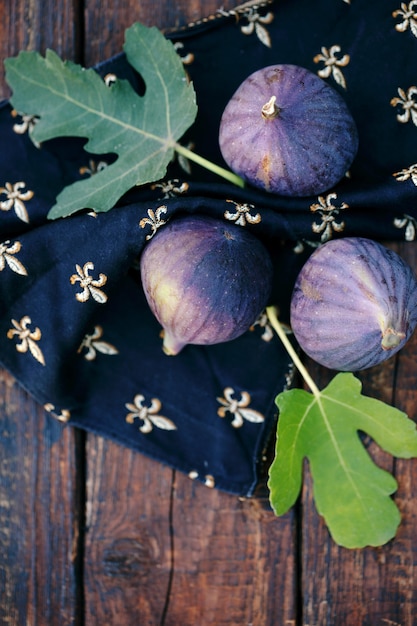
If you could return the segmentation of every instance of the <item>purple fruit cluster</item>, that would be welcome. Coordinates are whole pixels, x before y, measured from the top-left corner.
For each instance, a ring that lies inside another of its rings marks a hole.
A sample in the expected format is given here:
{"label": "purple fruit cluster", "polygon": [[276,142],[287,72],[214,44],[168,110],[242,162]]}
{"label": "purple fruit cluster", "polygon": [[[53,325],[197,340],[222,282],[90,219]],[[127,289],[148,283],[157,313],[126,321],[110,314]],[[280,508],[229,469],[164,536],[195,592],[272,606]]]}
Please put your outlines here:
{"label": "purple fruit cluster", "polygon": [[[269,192],[292,196],[318,195],[337,184],[345,175],[358,151],[358,135],[355,123],[342,97],[319,77],[304,68],[292,65],[277,65],[264,68],[250,75],[238,89],[224,110],[219,131],[221,153],[231,169],[246,181]],[[146,246],[141,257],[142,284],[149,306],[164,329],[163,349],[167,354],[176,355],[188,344],[208,345],[232,340],[247,331],[267,305],[271,290],[273,269],[269,254],[260,241],[243,228],[206,216],[177,217],[162,228]],[[396,253],[368,238],[352,237],[330,241],[320,246],[306,262],[297,279],[291,299],[291,327],[298,342],[307,355],[328,368],[343,371],[354,371],[377,365],[401,349],[417,326],[417,282],[413,271]]]}

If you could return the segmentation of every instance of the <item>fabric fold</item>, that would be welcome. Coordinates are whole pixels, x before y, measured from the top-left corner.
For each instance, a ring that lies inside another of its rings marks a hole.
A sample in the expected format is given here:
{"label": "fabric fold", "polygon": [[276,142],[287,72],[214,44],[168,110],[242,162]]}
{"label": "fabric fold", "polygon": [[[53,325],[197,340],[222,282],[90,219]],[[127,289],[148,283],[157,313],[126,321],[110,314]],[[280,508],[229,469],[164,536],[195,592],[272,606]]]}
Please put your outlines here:
{"label": "fabric fold", "polygon": [[[38,147],[31,142],[27,130],[37,121],[15,112],[7,101],[0,108],[0,363],[58,420],[110,439],[179,470],[209,486],[241,495],[253,495],[262,470],[264,455],[277,421],[276,395],[292,383],[293,371],[290,359],[263,314],[243,336],[228,343],[211,346],[188,346],[176,357],[167,357],[162,350],[161,329],[147,305],[140,282],[139,259],[145,245],[167,221],[183,214],[203,213],[220,218],[235,228],[246,228],[263,241],[274,260],[275,275],[271,302],[279,307],[282,320],[287,323],[291,290],[301,265],[315,248],[331,238],[361,235],[380,240],[415,241],[417,218],[417,40],[410,15],[402,8],[371,0],[361,7],[338,0],[253,3],[165,35],[173,42],[194,85],[199,109],[196,121],[181,141],[200,154],[224,166],[216,138],[222,110],[240,83],[253,71],[273,63],[295,63],[314,71],[344,96],[358,125],[360,149],[348,175],[332,189],[314,198],[283,198],[249,187],[239,189],[188,161],[175,158],[162,181],[131,189],[108,214],[86,210],[55,222],[47,217],[58,193],[68,185],[105,169],[115,155],[91,155],[83,149],[85,141],[71,138],[51,140]],[[138,92],[144,87],[122,53],[97,65],[96,71],[104,78],[110,74],[129,81]]]}

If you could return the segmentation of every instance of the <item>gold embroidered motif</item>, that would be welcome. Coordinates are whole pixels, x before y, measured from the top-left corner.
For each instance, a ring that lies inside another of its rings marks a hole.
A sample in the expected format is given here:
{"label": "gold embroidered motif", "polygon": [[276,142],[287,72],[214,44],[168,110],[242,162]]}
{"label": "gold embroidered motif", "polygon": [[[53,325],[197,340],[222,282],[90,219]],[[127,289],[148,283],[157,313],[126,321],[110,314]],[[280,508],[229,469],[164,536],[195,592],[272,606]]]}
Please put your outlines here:
{"label": "gold embroidered motif", "polygon": [[321,196],[317,197],[319,202],[311,205],[310,210],[314,213],[318,213],[321,218],[321,223],[313,222],[312,226],[312,230],[314,233],[321,234],[321,241],[324,242],[328,240],[332,237],[333,231],[339,233],[343,231],[345,227],[345,223],[336,221],[340,211],[347,209],[350,206],[344,202],[339,206],[335,206],[333,202],[337,197],[337,193],[330,193],[325,197]]}
{"label": "gold embroidered motif", "polygon": [[110,343],[100,340],[103,335],[103,329],[100,325],[96,325],[92,334],[86,334],[77,351],[80,354],[84,348],[88,351],[84,354],[84,358],[89,361],[95,360],[98,352],[107,355],[114,355],[118,354],[118,350]]}
{"label": "gold embroidered motif", "polygon": [[413,217],[409,215],[405,214],[402,218],[395,218],[393,222],[395,227],[400,229],[405,228],[405,241],[413,241],[416,239],[417,227],[417,220]]}
{"label": "gold embroidered motif", "polygon": [[29,200],[34,196],[34,192],[30,190],[22,191],[26,186],[25,182],[21,181],[13,184],[8,182],[5,183],[5,187],[0,187],[0,197],[2,194],[6,195],[7,199],[0,202],[0,209],[3,211],[8,211],[13,208],[18,218],[24,222],[29,224],[29,219],[25,204],[25,202]]}
{"label": "gold embroidered motif", "polygon": [[245,203],[240,204],[231,200],[225,200],[228,202],[234,204],[236,209],[235,212],[225,211],[224,216],[226,220],[234,221],[237,225],[244,226],[248,223],[251,224],[257,224],[261,222],[261,216],[258,212],[254,215],[250,212],[255,209],[254,205]]}
{"label": "gold embroidered motif", "polygon": [[143,406],[144,396],[138,393],[134,398],[133,403],[126,403],[125,406],[130,411],[126,417],[126,422],[133,424],[135,419],[143,422],[139,429],[142,433],[146,434],[152,431],[154,426],[163,430],[176,430],[176,426],[172,420],[158,414],[162,406],[161,402],[156,398],[151,399],[151,405],[147,407]]}
{"label": "gold embroidered motif", "polygon": [[113,73],[109,73],[105,75],[103,81],[104,79],[105,85],[109,87],[115,83],[116,83],[117,79],[117,76]]}
{"label": "gold embroidered motif", "polygon": [[337,45],[332,45],[329,50],[325,47],[321,47],[321,53],[316,55],[312,60],[316,63],[324,62],[324,67],[318,71],[318,75],[322,78],[326,78],[333,76],[336,83],[346,89],[346,81],[340,67],[346,67],[350,61],[350,54],[345,54],[339,60],[338,55],[341,51],[341,47]]}
{"label": "gold embroidered motif", "polygon": [[11,340],[15,335],[20,342],[16,346],[16,350],[21,353],[29,352],[40,364],[45,365],[45,360],[42,352],[37,343],[41,338],[42,334],[39,328],[37,326],[32,332],[28,327],[32,322],[30,317],[26,315],[18,322],[12,318],[11,322],[14,328],[9,329],[6,336]]}
{"label": "gold embroidered motif", "polygon": [[229,412],[234,416],[231,424],[234,428],[238,428],[242,426],[245,420],[254,423],[260,423],[264,421],[264,416],[260,413],[248,407],[252,398],[249,393],[245,391],[241,392],[241,396],[240,400],[236,400],[233,396],[235,392],[233,388],[228,387],[223,390],[224,398],[217,397],[217,401],[222,405],[217,412],[220,418],[224,418],[227,412]]}
{"label": "gold embroidered motif", "polygon": [[183,64],[186,65],[190,65],[194,60],[194,54],[192,53],[188,53],[184,55],[181,55],[180,52],[182,52],[184,47],[183,43],[178,41],[174,43],[174,47],[177,52],[179,55]]}
{"label": "gold embroidered motif", "polygon": [[215,480],[213,476],[209,474],[208,474],[204,477],[205,479],[204,484],[209,488],[214,488],[215,486]]}
{"label": "gold embroidered motif", "polygon": [[417,38],[417,0],[412,0],[408,5],[404,2],[402,2],[399,9],[393,11],[392,16],[395,18],[400,17],[403,21],[395,25],[395,29],[399,32],[405,32],[409,28],[412,34]]}
{"label": "gold embroidered motif", "polygon": [[[40,118],[34,115],[25,115],[19,114],[14,108],[11,112],[12,117],[18,117],[22,118],[20,122],[16,122],[13,126],[13,131],[18,134],[24,134],[31,131],[39,119]],[[40,144],[32,140],[35,146],[39,148]]]}
{"label": "gold embroidered motif", "polygon": [[97,352],[108,355],[119,354],[118,349],[106,341],[99,341],[103,335],[103,328],[98,325],[94,326],[94,330],[91,335],[85,335],[77,351],[79,355],[86,347],[87,352],[84,354],[84,358],[88,361],[94,361],[97,355]]}
{"label": "gold embroidered motif", "polygon": [[417,163],[416,163],[407,168],[393,174],[397,181],[402,182],[409,180],[411,178],[412,181],[415,186],[417,186]]}
{"label": "gold embroidered motif", "polygon": [[320,242],[303,239],[304,240],[299,240],[296,244],[293,249],[294,254],[300,254],[304,252],[307,247],[310,247],[314,249],[320,246],[321,244]]}
{"label": "gold embroidered motif", "polygon": [[147,210],[148,217],[140,220],[139,224],[141,228],[145,228],[149,224],[151,227],[151,233],[146,236],[146,240],[150,240],[161,226],[167,223],[167,220],[162,219],[162,215],[167,213],[168,209],[166,205],[162,205],[157,208],[155,212],[151,209]]}
{"label": "gold embroidered motif", "polygon": [[[215,486],[215,481],[214,477],[210,474],[208,474],[204,476],[204,485],[210,488],[214,488]],[[192,480],[196,480],[197,479],[199,475],[197,471],[196,470],[192,470],[188,473],[188,477]]]}
{"label": "gold embroidered motif", "polygon": [[106,284],[107,280],[107,276],[101,272],[98,279],[93,279],[93,277],[89,275],[90,270],[94,270],[94,264],[91,262],[86,262],[82,268],[80,265],[76,264],[76,268],[77,274],[73,274],[70,278],[70,282],[73,286],[77,282],[79,282],[82,288],[81,292],[76,293],[75,297],[80,302],[86,302],[91,295],[95,301],[103,305],[108,300],[107,296],[100,288]]}
{"label": "gold embroidered motif", "polygon": [[269,323],[269,319],[265,311],[260,314],[260,315],[254,323],[249,329],[250,331],[254,331],[256,326],[260,326],[259,327],[264,330],[261,336],[261,339],[267,342],[271,341],[273,339],[274,335],[273,329]]}
{"label": "gold embroidered motif", "polygon": [[100,172],[105,169],[108,165],[108,163],[102,160],[98,162],[97,162],[90,158],[88,166],[83,166],[79,168],[79,171],[80,175],[85,175],[87,174],[91,176]]}
{"label": "gold embroidered motif", "polygon": [[44,405],[44,409],[49,413],[56,419],[61,422],[65,423],[69,421],[71,417],[71,412],[67,409],[62,409],[59,413],[57,408],[51,403],[48,403]]}
{"label": "gold embroidered motif", "polygon": [[261,16],[255,7],[251,7],[244,13],[243,17],[247,19],[248,23],[241,26],[241,32],[246,35],[250,35],[254,33],[257,36],[261,43],[267,47],[271,47],[271,39],[269,33],[265,27],[273,21],[274,17],[273,12],[268,12],[265,16]]}
{"label": "gold embroidered motif", "polygon": [[21,275],[28,275],[27,271],[23,264],[14,256],[20,252],[21,248],[21,244],[18,240],[12,244],[9,239],[3,243],[0,243],[0,271],[5,269],[6,265],[14,272]]}
{"label": "gold embroidered motif", "polygon": [[414,99],[417,95],[417,86],[412,86],[405,92],[402,88],[398,88],[399,97],[395,97],[391,99],[390,103],[392,107],[400,106],[404,112],[397,114],[397,120],[401,123],[406,123],[411,120],[413,124],[417,126],[417,101]]}
{"label": "gold embroidered motif", "polygon": [[158,188],[162,190],[163,194],[163,199],[165,199],[186,193],[189,188],[189,184],[186,182],[182,182],[178,179],[171,179],[173,180],[164,181],[154,184],[150,187],[154,190]]}

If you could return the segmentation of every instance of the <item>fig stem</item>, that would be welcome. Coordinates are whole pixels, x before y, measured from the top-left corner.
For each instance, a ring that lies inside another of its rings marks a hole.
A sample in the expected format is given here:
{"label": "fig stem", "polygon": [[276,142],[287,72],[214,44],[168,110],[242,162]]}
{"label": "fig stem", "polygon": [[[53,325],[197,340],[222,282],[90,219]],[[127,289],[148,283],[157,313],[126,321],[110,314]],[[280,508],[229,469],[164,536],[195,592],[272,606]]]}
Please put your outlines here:
{"label": "fig stem", "polygon": [[278,106],[276,104],[276,96],[272,96],[269,101],[264,104],[261,111],[263,119],[273,119],[278,116],[280,110]]}
{"label": "fig stem", "polygon": [[284,346],[292,360],[305,382],[319,402],[321,397],[321,392],[308,372],[288,338],[281,324],[278,319],[275,306],[270,305],[266,310],[268,319]]}
{"label": "fig stem", "polygon": [[173,146],[177,153],[205,168],[219,176],[244,189],[245,184],[243,179],[236,174],[224,168],[195,153],[191,150],[177,143]]}

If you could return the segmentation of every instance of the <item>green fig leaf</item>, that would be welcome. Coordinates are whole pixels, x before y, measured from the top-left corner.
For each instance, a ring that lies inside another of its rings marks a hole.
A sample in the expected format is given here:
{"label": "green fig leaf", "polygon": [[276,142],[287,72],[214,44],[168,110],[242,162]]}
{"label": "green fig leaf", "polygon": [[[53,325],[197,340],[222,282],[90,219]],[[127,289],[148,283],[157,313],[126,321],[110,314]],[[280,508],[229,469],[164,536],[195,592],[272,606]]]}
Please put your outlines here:
{"label": "green fig leaf", "polygon": [[34,51],[22,51],[17,57],[6,59],[6,79],[12,90],[11,104],[19,113],[39,117],[31,132],[32,139],[39,143],[57,137],[81,137],[89,139],[84,148],[92,154],[115,153],[118,157],[115,162],[93,176],[68,186],[59,194],[48,218],[64,217],[86,207],[98,212],[110,210],[123,194],[135,186],[162,179],[173,156],[176,142],[193,123],[197,112],[195,92],[186,75],[182,62],[173,45],[157,28],[136,23],[126,31],[124,48],[128,61],[139,73],[145,82],[146,90],[142,97],[137,94],[128,81],[120,79],[108,86],[94,69],[85,69],[71,62],[63,61],[52,50],[47,50],[45,57]]}
{"label": "green fig leaf", "polygon": [[415,423],[403,412],[378,400],[361,394],[361,383],[352,373],[338,373],[326,388],[315,395],[300,389],[287,390],[277,396],[276,402],[280,412],[277,435],[276,452],[269,476],[270,501],[276,515],[282,515],[294,504],[300,492],[302,481],[303,460],[307,457],[313,481],[313,494],[318,513],[322,515],[335,542],[347,548],[358,548],[383,545],[395,536],[400,520],[400,513],[391,496],[397,489],[397,483],[392,475],[375,464],[363,444],[359,433],[366,433],[384,450],[396,457],[409,458],[417,456],[417,432]]}

